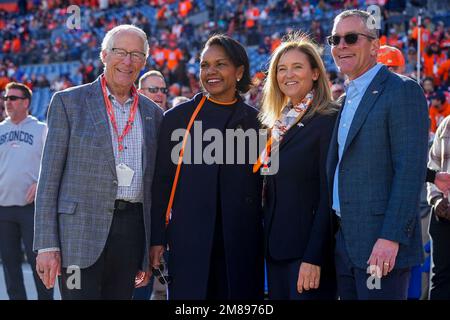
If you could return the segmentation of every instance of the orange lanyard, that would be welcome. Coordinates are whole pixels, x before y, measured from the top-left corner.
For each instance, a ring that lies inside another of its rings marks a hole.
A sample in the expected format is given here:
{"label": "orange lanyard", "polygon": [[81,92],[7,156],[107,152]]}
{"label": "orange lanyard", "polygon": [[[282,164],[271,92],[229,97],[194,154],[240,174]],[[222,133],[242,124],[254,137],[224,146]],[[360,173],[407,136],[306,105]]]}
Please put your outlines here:
{"label": "orange lanyard", "polygon": [[169,201],[168,206],[166,212],[166,219],[165,221],[167,227],[171,216],[171,211],[176,190],[178,182],[181,166],[183,159],[185,147],[192,126],[197,116],[203,105],[206,100],[206,96],[203,96],[201,100],[191,117],[186,130],[185,134],[183,138],[182,146],[180,152],[178,162],[174,179],[172,187]]}
{"label": "orange lanyard", "polygon": [[[262,165],[264,169],[268,169],[268,164],[270,157],[271,149],[273,142],[273,138],[271,135],[270,137],[266,144],[264,149],[253,166],[253,173],[255,173],[259,170]],[[311,104],[312,100],[310,100],[305,103],[306,107],[306,108],[303,112],[303,113],[297,121],[290,126],[288,130],[297,124],[302,120],[309,108]],[[283,137],[283,136],[281,136],[279,142],[280,144]],[[294,109],[296,108],[295,106]]]}
{"label": "orange lanyard", "polygon": [[101,85],[107,112],[111,122],[113,129],[116,134],[118,142],[118,148],[120,152],[123,151],[123,141],[125,137],[129,132],[132,128],[137,110],[138,102],[138,95],[134,85],[131,88],[131,93],[133,97],[133,103],[131,108],[129,117],[121,135],[120,136],[118,132],[118,128],[117,124],[112,105],[107,93],[106,86],[106,80],[104,74],[101,78]]}
{"label": "orange lanyard", "polygon": [[[265,149],[265,154],[263,153],[259,156],[256,162],[253,166],[253,173],[255,173],[259,170],[262,165],[264,165],[264,169],[268,167],[268,161],[270,157],[271,147],[273,142],[273,138],[271,137],[270,137],[265,146],[264,151]],[[263,158],[264,156],[264,160]]]}

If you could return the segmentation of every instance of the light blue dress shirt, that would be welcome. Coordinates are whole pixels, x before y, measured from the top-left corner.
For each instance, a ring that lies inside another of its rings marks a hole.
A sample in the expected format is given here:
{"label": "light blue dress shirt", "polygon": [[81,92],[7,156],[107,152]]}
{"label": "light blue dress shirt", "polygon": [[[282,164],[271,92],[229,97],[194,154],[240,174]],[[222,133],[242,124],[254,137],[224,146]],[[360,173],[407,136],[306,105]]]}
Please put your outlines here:
{"label": "light blue dress shirt", "polygon": [[338,139],[338,162],[334,176],[333,187],[333,199],[332,208],[336,211],[336,215],[340,216],[340,208],[339,191],[338,187],[339,183],[338,179],[340,163],[342,158],[344,148],[353,119],[359,105],[368,87],[382,66],[381,64],[377,64],[359,77],[349,82],[346,88],[346,97],[339,123],[337,141]]}

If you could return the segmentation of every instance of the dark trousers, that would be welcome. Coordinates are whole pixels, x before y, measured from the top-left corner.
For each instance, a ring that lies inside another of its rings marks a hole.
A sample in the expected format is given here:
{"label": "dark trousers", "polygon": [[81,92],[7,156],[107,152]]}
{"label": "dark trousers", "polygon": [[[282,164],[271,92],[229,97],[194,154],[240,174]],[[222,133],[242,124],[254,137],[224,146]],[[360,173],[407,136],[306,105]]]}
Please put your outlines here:
{"label": "dark trousers", "polygon": [[206,300],[224,300],[229,299],[229,291],[226,262],[223,232],[222,216],[220,208],[217,212],[215,227],[213,244],[211,253],[209,274]]}
{"label": "dark trousers", "polygon": [[297,284],[301,260],[298,259],[294,260],[276,261],[269,257],[266,261],[267,271],[268,292],[270,300],[335,300],[337,299],[335,278],[323,273],[323,269],[322,268],[319,288],[315,289],[311,289],[307,291],[303,290],[301,295],[297,290]]}
{"label": "dark trousers", "polygon": [[341,300],[407,300],[409,280],[410,280],[411,268],[395,269],[386,276],[380,279],[376,279],[367,273],[367,269],[362,269],[357,267],[352,263],[348,254],[344,240],[344,236],[340,228],[336,236],[335,260],[338,290],[338,294]]}
{"label": "dark trousers", "polygon": [[22,262],[23,258],[21,240],[23,241],[27,258],[33,272],[33,276],[37,291],[38,300],[49,300],[53,299],[53,289],[47,290],[38,276],[36,272],[36,254],[33,250],[34,216],[34,203],[26,206],[20,206],[0,207],[0,252],[3,264],[4,274],[8,296],[12,300],[26,300],[27,298],[24,282],[22,268]]}
{"label": "dark trousers", "polygon": [[441,218],[438,220],[433,213],[430,219],[429,231],[432,241],[432,262],[430,278],[430,300],[450,300],[450,222]]}
{"label": "dark trousers", "polygon": [[77,288],[74,276],[77,273],[67,268],[63,268],[59,283],[61,294],[63,300],[95,300],[99,299],[106,300],[119,300],[131,299],[133,294],[135,277],[137,273],[141,268],[142,260],[144,253],[145,230],[144,226],[142,204],[134,204],[122,210],[116,209],[114,215],[110,231],[104,249],[99,258],[94,264],[87,268],[80,269],[80,286]]}

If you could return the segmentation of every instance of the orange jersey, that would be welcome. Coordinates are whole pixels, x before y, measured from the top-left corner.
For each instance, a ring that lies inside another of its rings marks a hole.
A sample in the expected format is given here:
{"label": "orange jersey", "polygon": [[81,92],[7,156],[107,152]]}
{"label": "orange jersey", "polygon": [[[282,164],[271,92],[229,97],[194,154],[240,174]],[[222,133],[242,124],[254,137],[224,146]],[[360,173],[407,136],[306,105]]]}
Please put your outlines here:
{"label": "orange jersey", "polygon": [[429,110],[430,124],[430,131],[434,133],[435,133],[439,125],[444,118],[450,115],[450,105],[445,101],[440,111],[436,108],[432,106],[431,106]]}
{"label": "orange jersey", "polygon": [[178,63],[183,57],[183,56],[180,50],[177,48],[178,49],[169,50],[171,49],[168,50],[167,61],[167,66],[170,71],[171,71],[175,70],[178,65]]}
{"label": "orange jersey", "polygon": [[450,67],[450,59],[448,59],[440,65],[438,69],[438,75],[441,81],[445,83],[446,83],[449,77]]}

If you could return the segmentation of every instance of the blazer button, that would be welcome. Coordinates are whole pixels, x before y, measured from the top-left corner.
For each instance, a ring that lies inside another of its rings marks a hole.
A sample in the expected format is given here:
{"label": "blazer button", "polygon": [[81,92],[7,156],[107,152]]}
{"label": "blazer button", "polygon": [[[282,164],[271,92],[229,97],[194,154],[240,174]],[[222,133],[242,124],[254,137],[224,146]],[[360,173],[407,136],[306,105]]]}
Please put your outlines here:
{"label": "blazer button", "polygon": [[114,180],[113,183],[114,185],[118,185],[118,181],[116,180]]}
{"label": "blazer button", "polygon": [[108,212],[108,214],[112,214],[111,215],[114,213],[114,209],[109,209]]}
{"label": "blazer button", "polygon": [[246,199],[245,199],[247,204],[252,204],[253,203],[253,199],[250,197],[246,197]]}

